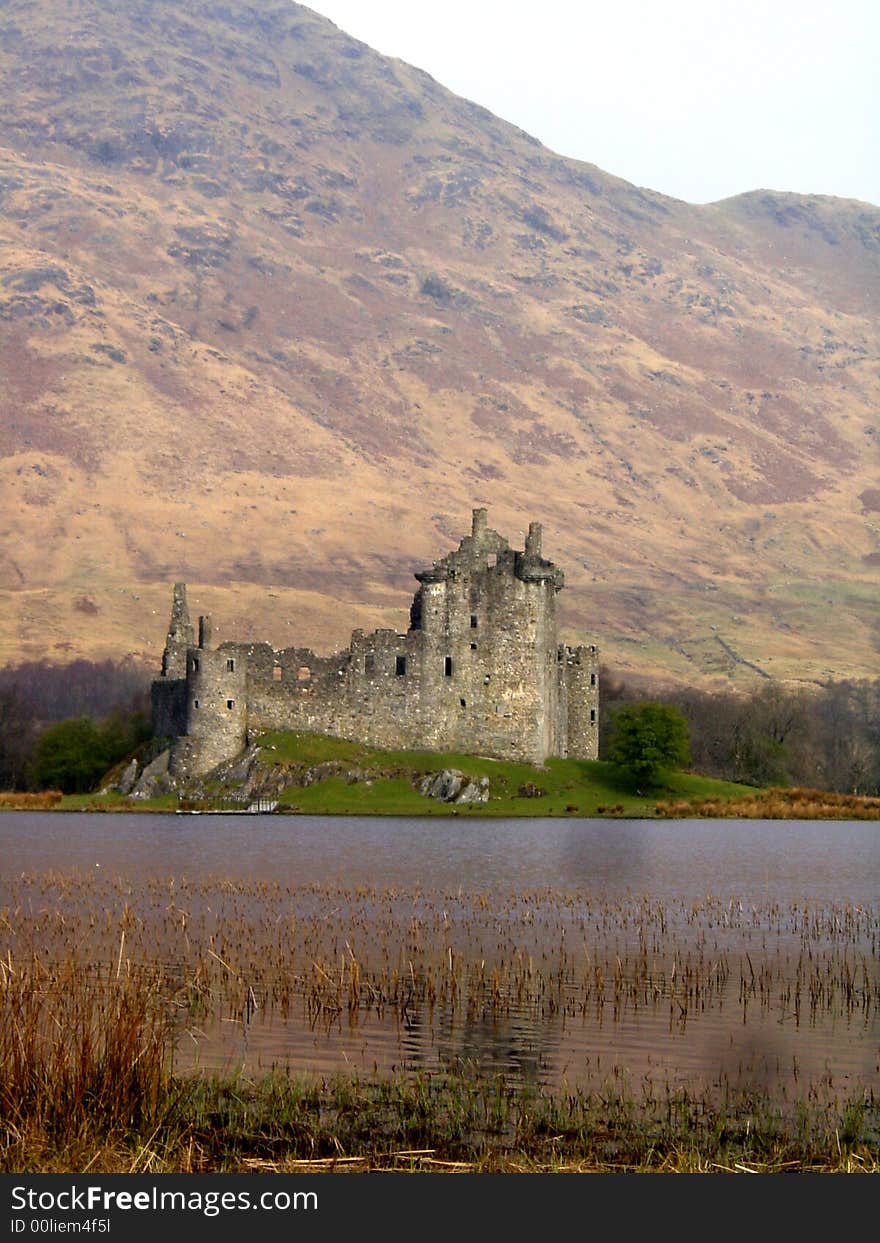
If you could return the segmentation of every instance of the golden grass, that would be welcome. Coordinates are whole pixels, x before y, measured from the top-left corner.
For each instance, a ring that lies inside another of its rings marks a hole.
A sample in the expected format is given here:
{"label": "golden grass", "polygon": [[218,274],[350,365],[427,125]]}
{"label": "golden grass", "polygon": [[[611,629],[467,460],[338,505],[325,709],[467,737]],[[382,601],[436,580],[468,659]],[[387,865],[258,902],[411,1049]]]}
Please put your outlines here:
{"label": "golden grass", "polygon": [[657,802],[655,809],[655,815],[668,818],[711,817],[773,819],[813,819],[880,820],[880,798],[794,787],[790,788],[772,788],[747,797],[730,799],[710,798],[697,801],[671,800]]}
{"label": "golden grass", "polygon": [[22,963],[9,954],[0,965],[0,1111],[7,1147],[20,1152],[68,1149],[86,1141],[90,1147],[112,1135],[120,1139],[154,1129],[168,1109],[165,1065],[170,1053],[167,1007],[154,973],[130,970],[92,974],[72,955],[62,965],[46,966],[35,955]]}
{"label": "golden grass", "polygon": [[43,810],[56,807],[64,797],[61,791],[50,790],[36,793],[18,792],[0,792],[0,809],[15,810]]}

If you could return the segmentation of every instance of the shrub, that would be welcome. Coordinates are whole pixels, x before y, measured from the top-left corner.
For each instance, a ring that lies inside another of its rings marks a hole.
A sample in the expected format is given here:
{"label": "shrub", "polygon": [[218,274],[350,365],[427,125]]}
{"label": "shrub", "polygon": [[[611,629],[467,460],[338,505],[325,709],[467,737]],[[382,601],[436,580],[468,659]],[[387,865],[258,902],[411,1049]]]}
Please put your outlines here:
{"label": "shrub", "polygon": [[662,770],[683,767],[689,763],[690,755],[687,723],[681,712],[671,705],[648,701],[619,707],[612,717],[612,731],[607,750],[608,759],[617,766],[628,771],[638,782],[651,785]]}

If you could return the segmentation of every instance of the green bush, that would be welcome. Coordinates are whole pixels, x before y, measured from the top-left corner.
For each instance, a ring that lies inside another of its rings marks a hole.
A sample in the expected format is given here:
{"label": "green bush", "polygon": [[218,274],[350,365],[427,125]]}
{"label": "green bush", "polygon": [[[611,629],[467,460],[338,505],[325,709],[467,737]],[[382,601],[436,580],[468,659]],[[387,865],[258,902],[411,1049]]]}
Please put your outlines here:
{"label": "green bush", "polygon": [[607,756],[614,765],[627,771],[641,784],[651,785],[663,770],[685,767],[690,761],[689,733],[687,721],[675,706],[648,701],[619,707],[613,714]]}
{"label": "green bush", "polygon": [[39,737],[29,775],[29,786],[38,789],[61,789],[65,794],[89,792],[94,789],[109,768],[134,750],[150,736],[150,727],[144,713],[136,712],[131,714],[117,713],[98,723],[86,716],[64,720],[47,727]]}

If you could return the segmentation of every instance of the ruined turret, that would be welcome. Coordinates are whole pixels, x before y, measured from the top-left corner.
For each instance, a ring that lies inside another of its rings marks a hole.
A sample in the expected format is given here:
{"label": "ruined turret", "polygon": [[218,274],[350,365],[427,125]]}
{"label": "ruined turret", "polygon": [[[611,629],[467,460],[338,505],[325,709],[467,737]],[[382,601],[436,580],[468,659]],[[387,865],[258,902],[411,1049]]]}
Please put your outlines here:
{"label": "ruined turret", "polygon": [[186,583],[174,583],[171,616],[162,661],[161,676],[152,683],[151,692],[153,735],[164,738],[173,738],[186,731],[186,698],[187,652],[194,644],[194,633],[189,614],[186,595]]}
{"label": "ruined turret", "polygon": [[187,649],[194,644],[194,633],[189,614],[186,593],[186,584],[182,582],[174,583],[171,615],[162,662],[162,677],[171,678],[185,678]]}
{"label": "ruined turret", "polygon": [[564,573],[552,562],[542,557],[542,524],[533,520],[530,524],[523,551],[516,554],[516,575],[525,582],[550,582],[556,592],[564,586]]}

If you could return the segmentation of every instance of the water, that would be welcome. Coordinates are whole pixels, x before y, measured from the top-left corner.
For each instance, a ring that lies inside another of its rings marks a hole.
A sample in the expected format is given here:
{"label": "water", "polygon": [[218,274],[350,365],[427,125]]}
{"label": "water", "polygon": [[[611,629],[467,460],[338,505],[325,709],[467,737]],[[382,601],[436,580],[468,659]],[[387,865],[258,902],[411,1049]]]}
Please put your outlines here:
{"label": "water", "polygon": [[177,875],[280,880],[285,883],[417,887],[497,894],[543,888],[616,897],[647,894],[657,898],[698,899],[710,893],[748,902],[875,904],[880,898],[880,826],[878,822],[715,820],[698,821],[542,819],[522,820],[290,816],[171,816],[165,814],[0,813],[0,876],[24,870],[105,868],[130,878]]}
{"label": "water", "polygon": [[880,826],[876,822],[519,820],[4,813],[0,818],[0,931],[0,956],[29,947],[50,957],[74,947],[84,960],[116,967],[160,961],[171,979],[199,973],[202,1009],[178,998],[177,1065],[258,1073],[278,1064],[312,1072],[456,1069],[551,1085],[617,1085],[648,1093],[668,1084],[722,1093],[728,1087],[757,1087],[783,1098],[839,1099],[880,1088]]}

